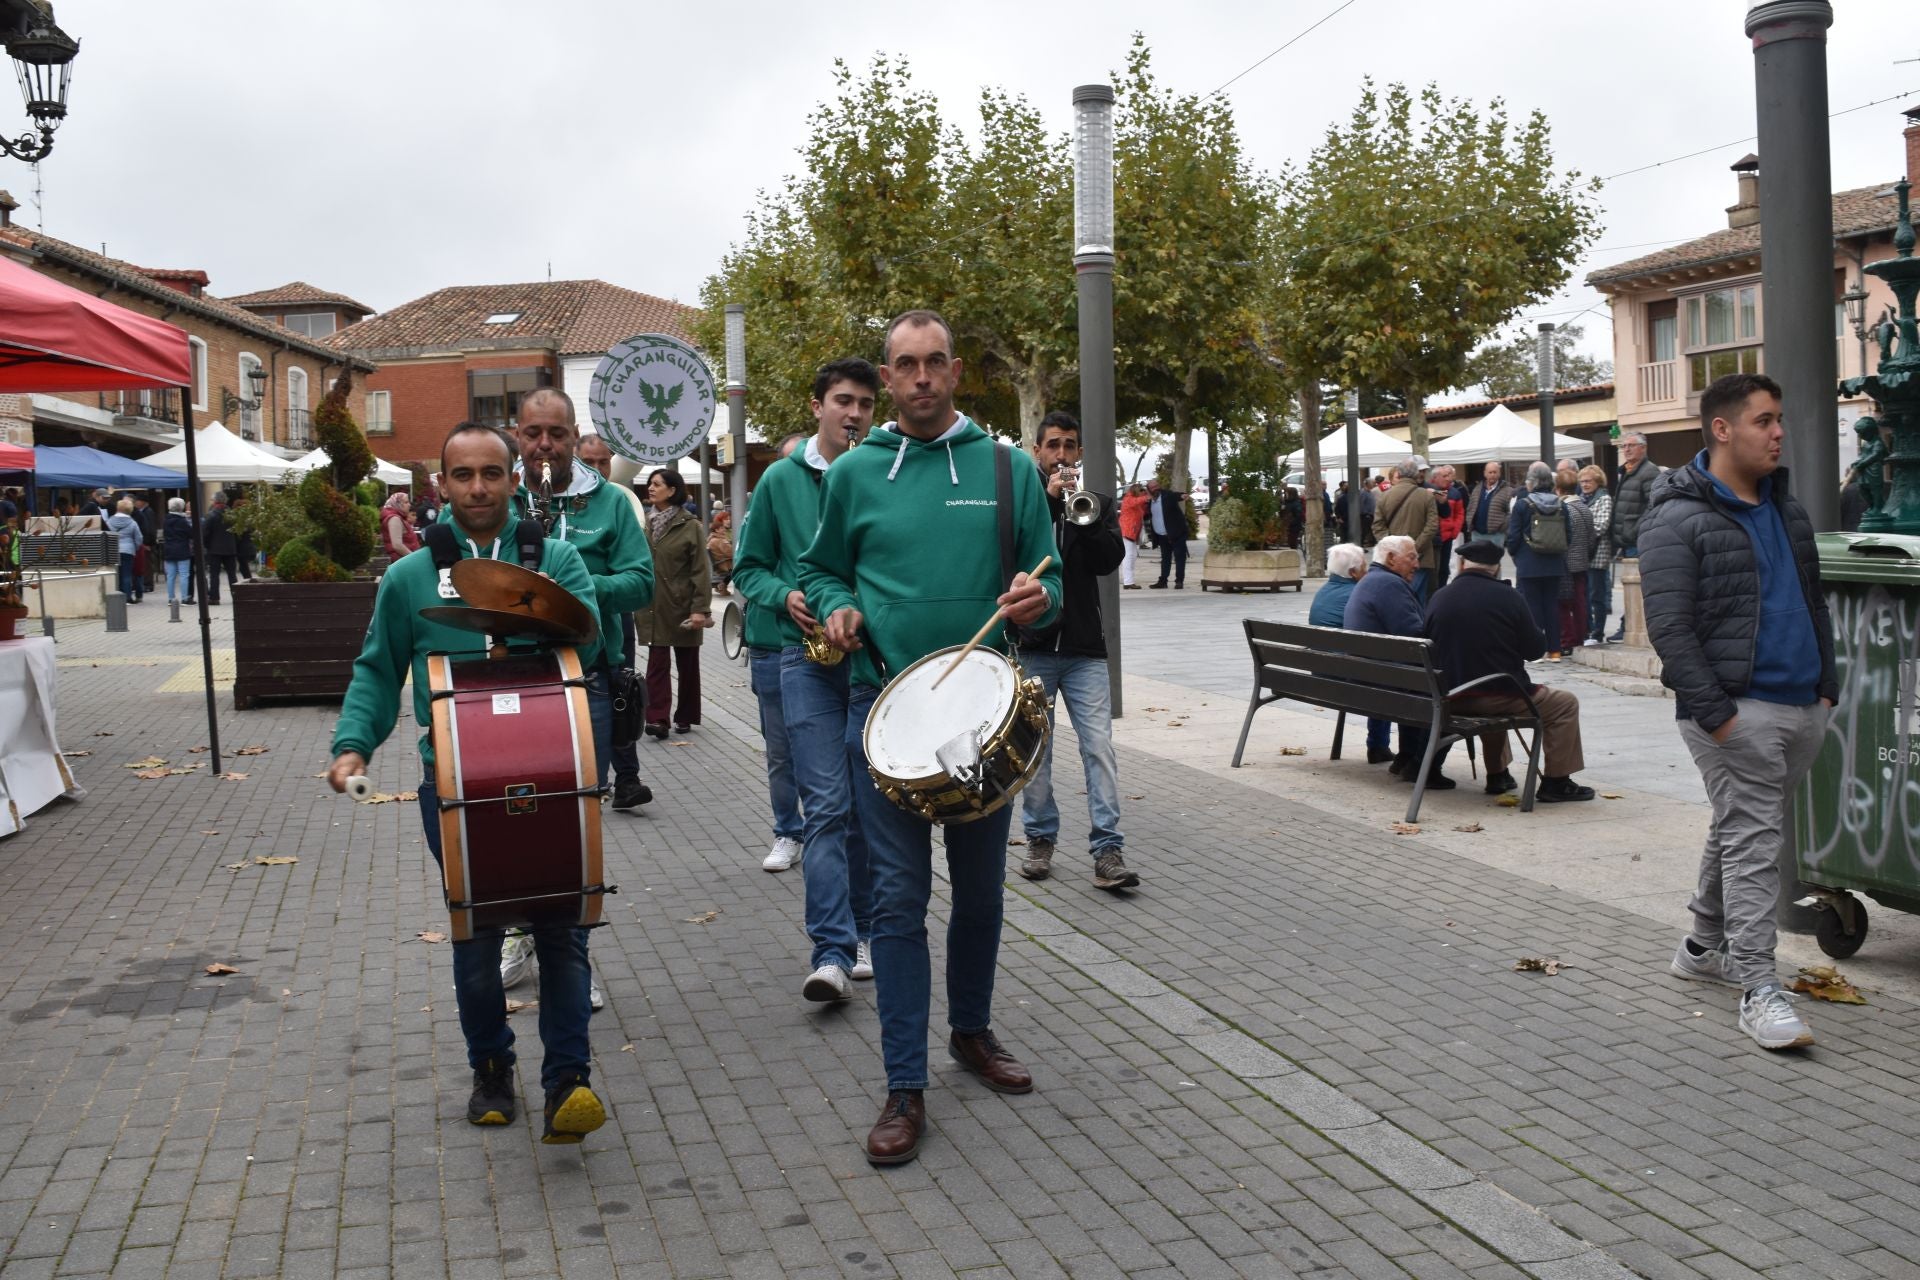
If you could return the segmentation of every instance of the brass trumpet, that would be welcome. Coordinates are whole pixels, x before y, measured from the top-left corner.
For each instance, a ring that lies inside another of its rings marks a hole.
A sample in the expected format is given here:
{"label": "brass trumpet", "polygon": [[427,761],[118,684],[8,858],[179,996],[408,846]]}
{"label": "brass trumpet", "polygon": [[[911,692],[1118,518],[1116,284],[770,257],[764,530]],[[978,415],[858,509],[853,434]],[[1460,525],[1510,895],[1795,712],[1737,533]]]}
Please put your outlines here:
{"label": "brass trumpet", "polygon": [[1065,519],[1076,526],[1087,526],[1097,523],[1101,516],[1101,501],[1099,496],[1083,489],[1079,467],[1071,468],[1063,462],[1057,470],[1064,471],[1071,469],[1073,487],[1063,498]]}
{"label": "brass trumpet", "polygon": [[845,658],[845,652],[827,642],[825,626],[817,623],[804,637],[805,656],[809,661],[829,667],[837,664]]}

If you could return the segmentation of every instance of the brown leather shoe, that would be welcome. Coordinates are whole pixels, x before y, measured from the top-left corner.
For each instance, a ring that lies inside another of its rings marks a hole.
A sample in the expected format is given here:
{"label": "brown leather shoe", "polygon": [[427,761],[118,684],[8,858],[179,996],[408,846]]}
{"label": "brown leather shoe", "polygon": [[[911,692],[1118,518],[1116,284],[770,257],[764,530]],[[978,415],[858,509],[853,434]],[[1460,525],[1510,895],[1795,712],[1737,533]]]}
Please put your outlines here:
{"label": "brown leather shoe", "polygon": [[906,1163],[915,1158],[926,1127],[923,1093],[918,1090],[896,1090],[889,1094],[879,1119],[866,1138],[867,1159],[873,1165],[890,1165]]}
{"label": "brown leather shoe", "polygon": [[1023,1094],[1033,1091],[1033,1080],[1029,1070],[1005,1051],[990,1029],[966,1036],[954,1031],[950,1036],[949,1051],[954,1060],[978,1077],[989,1089],[1006,1094]]}

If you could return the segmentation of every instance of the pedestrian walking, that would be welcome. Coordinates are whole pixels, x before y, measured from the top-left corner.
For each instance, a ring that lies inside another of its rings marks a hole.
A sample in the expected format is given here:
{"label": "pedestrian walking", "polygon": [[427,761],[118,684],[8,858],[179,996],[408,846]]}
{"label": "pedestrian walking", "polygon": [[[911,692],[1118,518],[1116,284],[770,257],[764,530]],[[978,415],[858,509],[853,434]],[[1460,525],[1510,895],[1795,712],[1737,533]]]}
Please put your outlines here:
{"label": "pedestrian walking", "polygon": [[[1095,887],[1110,890],[1133,888],[1141,878],[1124,860],[1117,758],[1112,744],[1109,670],[1097,581],[1121,563],[1125,549],[1112,497],[1094,491],[1099,513],[1091,523],[1079,524],[1066,519],[1065,495],[1081,487],[1081,428],[1076,418],[1057,410],[1043,417],[1033,454],[1043,478],[1062,566],[1063,602],[1051,624],[1017,629],[1015,641],[1020,664],[1045,690],[1051,724],[1056,700],[1064,701],[1076,736],[1087,794],[1090,826],[1088,838]],[[1048,878],[1060,831],[1060,811],[1051,776],[1056,737],[1049,735],[1035,774],[1021,795],[1026,854],[1019,869],[1025,879]]]}
{"label": "pedestrian walking", "polygon": [[[1643,433],[1630,432],[1621,436],[1617,444],[1622,463],[1612,491],[1612,536],[1619,560],[1638,558],[1638,535],[1642,518],[1647,510],[1654,485],[1663,472],[1646,457],[1647,443]],[[1624,642],[1624,613],[1620,625],[1607,639],[1612,642]]]}
{"label": "pedestrian walking", "polygon": [[166,577],[167,597],[170,604],[177,602],[190,605],[195,603],[193,568],[194,543],[192,518],[186,514],[186,499],[179,497],[169,498],[162,534],[162,558]]}
{"label": "pedestrian walking", "polygon": [[1569,520],[1569,539],[1566,554],[1566,573],[1560,585],[1558,604],[1558,648],[1566,652],[1582,645],[1586,633],[1587,615],[1587,578],[1595,535],[1591,511],[1579,498],[1577,471],[1561,467],[1554,474],[1554,486]]}
{"label": "pedestrian walking", "polygon": [[203,519],[202,543],[206,561],[206,598],[208,605],[220,605],[220,575],[224,573],[229,588],[237,587],[238,575],[237,567],[238,541],[228,522],[228,504],[225,492],[216,492],[208,513]]}
{"label": "pedestrian walking", "polygon": [[1528,493],[1511,504],[1504,536],[1506,551],[1514,560],[1518,587],[1539,628],[1549,663],[1562,661],[1558,603],[1561,583],[1566,573],[1567,553],[1572,537],[1572,518],[1554,491],[1554,472],[1543,461],[1530,464],[1526,476]]}
{"label": "pedestrian walking", "polygon": [[121,497],[115,505],[114,512],[105,521],[108,530],[116,535],[118,555],[118,589],[127,603],[139,603],[142,597],[143,584],[137,572],[137,561],[141,545],[141,528],[132,515],[134,507],[131,497]]}
{"label": "pedestrian walking", "polygon": [[1135,577],[1135,568],[1151,501],[1146,486],[1134,482],[1128,486],[1121,503],[1119,518],[1121,535],[1124,540],[1122,570],[1122,589],[1140,589]]}
{"label": "pedestrian walking", "polygon": [[[636,610],[635,624],[639,641],[649,647],[646,672],[647,706],[646,732],[659,739],[667,738],[670,712],[674,731],[684,734],[701,721],[699,650],[704,629],[712,626],[712,577],[700,521],[686,511],[687,487],[677,471],[661,468],[650,473],[645,491],[649,507],[647,534],[654,571],[654,594],[646,608]],[[674,701],[673,676],[678,674],[678,701]]]}
{"label": "pedestrian walking", "polygon": [[1160,578],[1149,586],[1154,589],[1166,589],[1171,572],[1173,589],[1183,589],[1190,532],[1183,505],[1185,495],[1162,486],[1156,476],[1147,482],[1150,499],[1150,527],[1161,552]]}
{"label": "pedestrian walking", "polygon": [[1674,691],[1681,735],[1701,773],[1713,816],[1692,901],[1693,927],[1676,949],[1669,969],[1682,977],[1741,990],[1739,1026],[1765,1049],[1811,1046],[1815,1037],[1776,975],[1776,922],[1789,797],[1813,764],[1838,694],[1831,619],[1821,585],[1813,526],[1804,508],[1788,494],[1788,473],[1780,464],[1784,439],[1780,386],[1762,374],[1728,374],[1707,386],[1699,405],[1706,445],[1687,466],[1665,473],[1653,487],[1644,518],[1635,525],[1649,638],[1662,662],[1662,682]]}

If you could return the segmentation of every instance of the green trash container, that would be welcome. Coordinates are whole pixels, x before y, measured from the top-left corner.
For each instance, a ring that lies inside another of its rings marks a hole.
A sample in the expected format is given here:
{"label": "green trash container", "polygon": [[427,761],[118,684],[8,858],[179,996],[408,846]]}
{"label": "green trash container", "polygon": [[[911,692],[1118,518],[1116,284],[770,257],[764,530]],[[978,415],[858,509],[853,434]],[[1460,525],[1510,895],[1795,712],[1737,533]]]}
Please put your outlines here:
{"label": "green trash container", "polygon": [[1815,936],[1825,954],[1842,959],[1857,952],[1867,935],[1867,912],[1856,891],[1889,908],[1920,914],[1920,537],[1894,534],[1819,534],[1820,572],[1834,630],[1839,699],[1819,756],[1795,795],[1789,829],[1799,877],[1816,902]]}

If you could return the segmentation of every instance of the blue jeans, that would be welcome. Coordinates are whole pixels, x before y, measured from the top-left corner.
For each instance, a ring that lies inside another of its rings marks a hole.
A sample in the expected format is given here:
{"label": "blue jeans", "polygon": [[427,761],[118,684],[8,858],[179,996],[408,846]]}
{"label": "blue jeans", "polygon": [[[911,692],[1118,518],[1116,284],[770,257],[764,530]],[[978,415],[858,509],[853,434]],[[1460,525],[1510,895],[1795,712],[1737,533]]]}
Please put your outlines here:
{"label": "blue jeans", "polygon": [[139,600],[141,592],[135,569],[136,555],[132,553],[119,553],[118,560],[117,585],[120,592],[128,602]]}
{"label": "blue jeans", "polygon": [[1593,637],[1603,637],[1610,612],[1612,570],[1610,566],[1599,568],[1588,568],[1587,574],[1588,634]]}
{"label": "blue jeans", "polygon": [[181,560],[168,560],[164,561],[168,600],[190,599],[192,595],[191,564],[190,558]]}
{"label": "blue jeans", "polygon": [[781,684],[782,650],[756,648],[751,650],[750,685],[757,699],[765,754],[774,837],[802,841],[803,827],[787,729],[784,717]]}
{"label": "blue jeans", "polygon": [[[588,929],[569,926],[532,929],[538,965],[538,1029],[545,1052],[541,1073],[542,1088],[549,1091],[572,1076],[586,1082],[590,1074]],[[456,1000],[470,1065],[477,1068],[490,1057],[513,1062],[514,1034],[508,1022],[501,970],[502,931],[489,931],[452,945]],[[418,796],[426,842],[437,864],[441,861],[439,806],[432,776],[419,783]]]}
{"label": "blue jeans", "polygon": [[[926,921],[932,881],[932,824],[893,805],[864,777],[853,789],[856,806],[871,846],[874,910],[872,939],[881,1045],[889,1090],[926,1089],[931,970]],[[949,1025],[955,1031],[969,1035],[990,1028],[992,996],[1003,913],[1003,879],[1012,808],[1010,804],[977,821],[943,827],[952,903],[945,950]],[[847,759],[864,772],[863,732],[878,690],[865,685],[852,689],[846,724]]]}
{"label": "blue jeans", "polygon": [[1547,652],[1560,652],[1562,648],[1559,629],[1558,594],[1561,578],[1557,576],[1519,577],[1516,584],[1534,622],[1539,629]]}
{"label": "blue jeans", "polygon": [[612,751],[612,728],[613,706],[606,667],[596,667],[586,672],[588,681],[586,686],[595,756],[597,786],[606,787]]}
{"label": "blue jeans", "polygon": [[[1022,650],[1018,658],[1029,675],[1041,681],[1048,700],[1049,724],[1053,722],[1055,698],[1063,695],[1078,742],[1087,789],[1090,824],[1089,845],[1093,857],[1122,848],[1116,754],[1112,746],[1109,668],[1105,659]],[[1051,778],[1054,740],[1050,737],[1035,775],[1022,794],[1024,828],[1027,840],[1056,844],[1061,820]]]}
{"label": "blue jeans", "polygon": [[1369,717],[1366,722],[1366,746],[1370,752],[1390,750],[1391,740],[1392,720]]}
{"label": "blue jeans", "polygon": [[1424,568],[1416,569],[1415,574],[1410,584],[1418,600],[1423,604],[1429,599],[1429,594],[1427,589],[1429,581],[1432,576],[1431,571]]}
{"label": "blue jeans", "polygon": [[869,845],[863,829],[864,813],[856,813],[854,794],[873,790],[856,744],[850,753],[849,663],[826,666],[809,661],[801,645],[780,652],[780,692],[793,776],[803,814],[805,925],[813,944],[811,966],[834,964],[851,968],[858,939],[873,937],[874,921]]}

